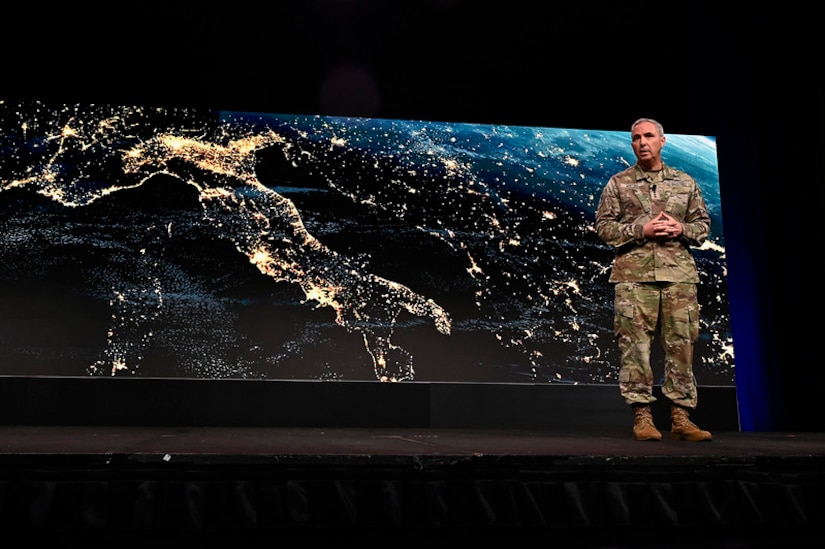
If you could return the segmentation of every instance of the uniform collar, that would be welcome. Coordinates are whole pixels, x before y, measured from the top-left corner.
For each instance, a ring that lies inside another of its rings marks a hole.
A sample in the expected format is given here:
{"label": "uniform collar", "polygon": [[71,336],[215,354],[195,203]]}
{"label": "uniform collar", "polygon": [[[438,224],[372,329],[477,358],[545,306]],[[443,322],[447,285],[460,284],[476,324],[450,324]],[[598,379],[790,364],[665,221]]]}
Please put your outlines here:
{"label": "uniform collar", "polygon": [[[634,167],[635,169],[635,178],[637,181],[644,180],[647,178],[646,174],[649,173],[644,170],[637,162]],[[662,180],[672,179],[673,177],[671,168],[664,163],[661,171],[660,171]]]}

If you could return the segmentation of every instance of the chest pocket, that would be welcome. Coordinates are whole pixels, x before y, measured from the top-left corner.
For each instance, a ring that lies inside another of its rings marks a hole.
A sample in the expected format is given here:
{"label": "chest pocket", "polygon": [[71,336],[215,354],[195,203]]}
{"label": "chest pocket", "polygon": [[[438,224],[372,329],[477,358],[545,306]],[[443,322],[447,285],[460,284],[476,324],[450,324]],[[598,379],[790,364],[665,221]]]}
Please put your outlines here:
{"label": "chest pocket", "polygon": [[664,209],[666,213],[678,220],[684,220],[687,212],[690,195],[690,190],[687,186],[677,185],[664,186],[662,199],[666,200],[666,204]]}

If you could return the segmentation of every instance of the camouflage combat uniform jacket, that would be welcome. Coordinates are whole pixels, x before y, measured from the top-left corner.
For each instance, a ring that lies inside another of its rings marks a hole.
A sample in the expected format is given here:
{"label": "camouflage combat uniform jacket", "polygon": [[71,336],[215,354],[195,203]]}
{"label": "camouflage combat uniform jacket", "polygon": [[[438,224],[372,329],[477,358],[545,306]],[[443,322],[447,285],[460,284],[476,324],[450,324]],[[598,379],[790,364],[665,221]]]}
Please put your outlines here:
{"label": "camouflage combat uniform jacket", "polygon": [[[611,177],[603,190],[596,213],[596,230],[601,240],[615,248],[615,257],[609,282],[652,282],[656,281],[698,283],[698,275],[694,259],[689,250],[689,246],[700,246],[709,234],[710,220],[700,189],[693,178],[682,171],[666,166],[659,173],[659,180],[653,181],[647,178],[653,175],[645,173],[637,164]],[[683,224],[683,233],[679,238],[667,240],[648,240],[643,235],[643,225],[663,211]]]}

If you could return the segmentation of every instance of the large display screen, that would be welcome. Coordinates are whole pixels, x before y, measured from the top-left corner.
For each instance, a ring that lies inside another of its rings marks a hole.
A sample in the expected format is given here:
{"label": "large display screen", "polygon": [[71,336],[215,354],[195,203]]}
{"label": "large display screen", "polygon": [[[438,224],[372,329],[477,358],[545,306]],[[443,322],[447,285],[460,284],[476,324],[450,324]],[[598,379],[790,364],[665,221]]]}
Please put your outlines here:
{"label": "large display screen", "polygon": [[[4,103],[0,112],[0,376],[124,376],[229,379],[605,384],[617,382],[619,358],[613,334],[613,287],[607,282],[614,253],[594,233],[594,216],[601,189],[611,175],[634,163],[629,132],[460,123],[84,104]],[[707,136],[669,135],[662,159],[694,176],[700,186],[712,218],[710,238],[694,252],[700,272],[701,336],[693,364],[700,385],[734,385],[734,367],[715,138]]]}

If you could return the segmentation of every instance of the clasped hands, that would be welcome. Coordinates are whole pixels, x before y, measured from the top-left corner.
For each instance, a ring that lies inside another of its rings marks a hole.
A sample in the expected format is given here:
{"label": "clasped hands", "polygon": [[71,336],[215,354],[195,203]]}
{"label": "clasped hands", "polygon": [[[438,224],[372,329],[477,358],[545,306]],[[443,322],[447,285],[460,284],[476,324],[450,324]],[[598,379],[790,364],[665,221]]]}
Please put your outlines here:
{"label": "clasped hands", "polygon": [[663,211],[643,225],[643,233],[645,238],[662,240],[679,237],[682,233],[683,227],[681,223]]}

